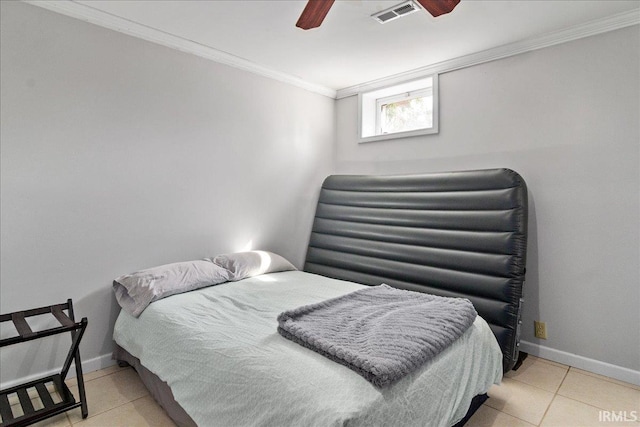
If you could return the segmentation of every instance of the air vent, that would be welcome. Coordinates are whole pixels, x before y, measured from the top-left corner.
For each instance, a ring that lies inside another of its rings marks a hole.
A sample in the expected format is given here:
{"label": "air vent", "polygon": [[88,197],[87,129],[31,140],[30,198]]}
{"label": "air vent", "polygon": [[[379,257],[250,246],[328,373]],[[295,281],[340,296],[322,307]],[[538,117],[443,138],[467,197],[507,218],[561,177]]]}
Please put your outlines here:
{"label": "air vent", "polygon": [[392,20],[405,16],[418,10],[419,6],[411,0],[409,0],[387,9],[372,15],[375,20],[383,24]]}

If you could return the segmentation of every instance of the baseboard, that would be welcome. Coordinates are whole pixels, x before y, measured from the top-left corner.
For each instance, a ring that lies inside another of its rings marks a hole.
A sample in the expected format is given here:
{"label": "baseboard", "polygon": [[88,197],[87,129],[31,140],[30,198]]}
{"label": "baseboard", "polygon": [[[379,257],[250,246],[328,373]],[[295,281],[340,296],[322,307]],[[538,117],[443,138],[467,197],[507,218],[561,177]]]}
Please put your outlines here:
{"label": "baseboard", "polygon": [[574,367],[636,385],[640,386],[640,371],[633,370],[593,359],[547,347],[537,344],[524,341],[520,341],[520,350],[535,356]]}
{"label": "baseboard", "polygon": [[[105,368],[115,364],[116,362],[111,359],[111,353],[105,355],[99,356],[82,362],[83,374]],[[1,383],[0,384],[0,389],[4,389],[12,387],[16,385],[22,384],[58,373],[60,373],[61,368],[57,368],[49,371],[37,373],[20,378]],[[73,363],[67,376],[68,379],[76,376],[75,366]]]}

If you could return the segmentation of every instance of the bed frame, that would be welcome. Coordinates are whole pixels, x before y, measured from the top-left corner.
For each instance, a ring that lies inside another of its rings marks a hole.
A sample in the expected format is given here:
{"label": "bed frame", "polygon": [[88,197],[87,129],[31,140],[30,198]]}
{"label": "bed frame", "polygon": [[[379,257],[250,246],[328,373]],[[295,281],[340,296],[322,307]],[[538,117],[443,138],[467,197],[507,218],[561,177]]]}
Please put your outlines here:
{"label": "bed frame", "polygon": [[527,188],[522,176],[509,169],[484,170],[417,175],[375,176],[333,175],[325,180],[321,189],[304,268],[308,272],[369,285],[387,284],[394,287],[445,296],[469,298],[482,318],[488,322],[502,350],[504,372],[513,369],[518,360],[523,288],[526,262],[527,230]]}

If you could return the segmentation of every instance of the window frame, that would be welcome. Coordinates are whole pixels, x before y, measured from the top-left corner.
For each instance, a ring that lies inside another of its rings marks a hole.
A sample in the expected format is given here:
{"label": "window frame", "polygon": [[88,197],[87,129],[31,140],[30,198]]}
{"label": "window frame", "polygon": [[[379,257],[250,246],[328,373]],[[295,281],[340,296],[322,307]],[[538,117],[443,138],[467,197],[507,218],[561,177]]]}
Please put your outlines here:
{"label": "window frame", "polygon": [[[366,91],[362,91],[358,93],[358,135],[359,143],[363,143],[384,140],[405,138],[422,135],[435,134],[439,132],[438,108],[439,104],[438,97],[438,74],[431,74],[420,78]],[[396,98],[401,99],[406,99],[406,93],[416,93],[430,90],[433,99],[432,112],[432,127],[389,133],[380,134],[380,113],[379,109],[380,101]]]}

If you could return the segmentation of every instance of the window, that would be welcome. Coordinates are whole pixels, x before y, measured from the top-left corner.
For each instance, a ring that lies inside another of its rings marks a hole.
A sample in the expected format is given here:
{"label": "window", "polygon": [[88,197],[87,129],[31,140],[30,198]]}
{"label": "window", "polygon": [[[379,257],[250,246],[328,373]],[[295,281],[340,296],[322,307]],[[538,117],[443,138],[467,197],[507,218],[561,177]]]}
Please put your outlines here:
{"label": "window", "polygon": [[437,74],[433,76],[359,94],[360,136],[360,142],[365,142],[435,133],[438,133],[437,106]]}
{"label": "window", "polygon": [[413,92],[408,92],[383,98],[376,99],[376,134],[386,134],[428,128],[432,128],[433,118],[433,98],[431,88]]}

